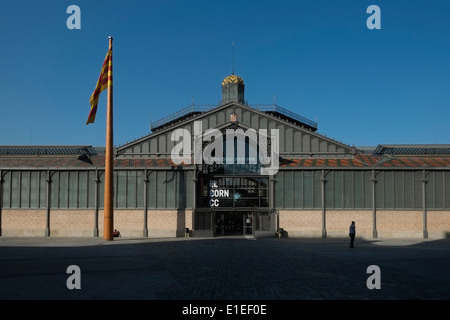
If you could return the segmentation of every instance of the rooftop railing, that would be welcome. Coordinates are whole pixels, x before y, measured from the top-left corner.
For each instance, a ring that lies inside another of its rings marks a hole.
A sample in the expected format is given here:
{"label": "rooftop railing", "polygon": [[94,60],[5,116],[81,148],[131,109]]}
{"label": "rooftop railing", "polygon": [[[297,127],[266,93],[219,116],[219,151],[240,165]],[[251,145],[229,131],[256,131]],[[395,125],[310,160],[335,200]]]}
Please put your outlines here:
{"label": "rooftop railing", "polygon": [[[191,105],[182,109],[175,113],[154,122],[151,122],[151,130],[162,126],[190,114],[197,113],[202,113],[217,108],[218,106],[214,106],[209,104],[207,105]],[[317,129],[317,122],[311,120],[299,115],[280,106],[275,104],[259,104],[255,105],[250,105],[250,107],[256,110],[264,112],[275,112],[305,124],[313,128]]]}
{"label": "rooftop railing", "polygon": [[157,121],[153,122],[151,122],[151,129],[157,128],[163,125],[185,116],[192,113],[199,113],[208,111],[213,109],[217,107],[218,106],[202,105],[192,105],[182,109],[175,113],[165,117]]}
{"label": "rooftop railing", "polygon": [[316,129],[317,129],[317,122],[311,120],[286,109],[278,105],[274,104],[269,104],[271,105],[259,105],[251,107],[253,108],[260,111],[269,112],[276,112],[284,115],[290,118],[298,121]]}

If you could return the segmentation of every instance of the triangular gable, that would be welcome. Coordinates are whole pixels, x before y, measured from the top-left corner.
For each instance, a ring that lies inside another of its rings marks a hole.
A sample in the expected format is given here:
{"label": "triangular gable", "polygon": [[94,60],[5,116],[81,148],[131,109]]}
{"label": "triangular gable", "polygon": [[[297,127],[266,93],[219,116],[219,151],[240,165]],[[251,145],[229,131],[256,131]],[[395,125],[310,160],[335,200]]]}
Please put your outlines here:
{"label": "triangular gable", "polygon": [[194,125],[197,120],[201,125],[203,133],[209,129],[219,129],[224,128],[231,124],[235,124],[246,131],[251,128],[256,130],[265,129],[269,132],[273,129],[278,130],[279,136],[279,150],[281,156],[300,157],[323,156],[340,156],[355,154],[355,148],[321,135],[313,131],[308,125],[303,126],[294,121],[290,121],[236,102],[232,102],[220,106],[211,110],[198,114],[194,114],[171,122],[167,127],[162,126],[156,132],[122,146],[117,149],[118,156],[137,157],[170,157],[172,148],[177,144],[177,141],[172,141],[172,135],[176,129],[186,129],[190,134],[193,139]]}

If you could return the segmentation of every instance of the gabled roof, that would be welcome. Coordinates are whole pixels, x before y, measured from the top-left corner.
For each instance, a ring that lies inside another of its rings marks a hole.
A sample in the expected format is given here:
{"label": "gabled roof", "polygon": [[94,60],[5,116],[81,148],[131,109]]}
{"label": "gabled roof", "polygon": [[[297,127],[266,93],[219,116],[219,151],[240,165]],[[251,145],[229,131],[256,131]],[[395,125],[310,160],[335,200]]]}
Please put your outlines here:
{"label": "gabled roof", "polygon": [[207,111],[195,112],[195,109],[186,108],[181,117],[167,117],[167,123],[158,123],[157,130],[149,134],[120,146],[117,148],[118,154],[124,154],[126,150],[135,146],[145,141],[179,128],[183,127],[190,122],[198,121],[215,113],[231,107],[237,107],[241,109],[255,113],[281,124],[303,131],[344,148],[353,150],[354,148],[316,132],[317,128],[317,123],[302,117],[293,113],[289,113],[288,110],[282,108],[276,105],[271,105],[269,108],[268,105],[260,105],[252,107],[248,105],[233,101],[218,106],[214,108],[207,108]]}
{"label": "gabled roof", "polygon": [[75,167],[80,168],[98,165],[98,160],[101,165],[104,165],[104,148],[100,147],[84,146],[75,146],[71,145],[61,146],[41,145],[37,146],[21,145],[10,145],[8,146],[0,146],[0,168],[41,168],[45,169],[51,167]]}
{"label": "gabled roof", "polygon": [[84,155],[80,156],[75,155],[65,156],[56,155],[54,156],[45,155],[35,156],[10,155],[8,156],[0,156],[0,169],[20,168],[24,169],[28,168],[33,169],[40,169],[45,170],[49,168],[74,168],[83,169],[83,168],[104,167],[105,161],[104,155],[102,155],[90,158]]}
{"label": "gabled roof", "polygon": [[[378,168],[416,169],[431,168],[443,168],[450,169],[450,155],[444,156],[376,156],[364,154],[357,154],[352,158],[311,158],[307,157],[299,158],[284,158],[280,160],[280,169],[287,169],[291,168],[304,169],[335,168],[346,168],[350,169],[361,168],[371,169]],[[86,169],[103,168],[105,163],[105,155],[101,154],[94,157],[89,157],[72,155],[58,156],[43,155],[39,156],[9,155],[0,155],[0,169],[22,168],[23,169],[40,169],[45,170],[49,168],[60,169],[70,168],[73,169]],[[160,168],[193,167],[193,165],[177,165],[169,158],[136,158],[128,159],[118,158],[114,159],[114,167],[118,169],[123,168]]]}

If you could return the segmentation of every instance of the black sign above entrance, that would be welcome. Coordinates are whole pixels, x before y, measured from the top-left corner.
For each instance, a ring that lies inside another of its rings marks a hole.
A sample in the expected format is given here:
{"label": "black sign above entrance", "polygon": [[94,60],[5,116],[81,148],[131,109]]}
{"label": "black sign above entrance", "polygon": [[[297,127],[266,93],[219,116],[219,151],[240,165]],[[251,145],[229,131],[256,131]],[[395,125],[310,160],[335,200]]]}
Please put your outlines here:
{"label": "black sign above entrance", "polygon": [[241,176],[237,177],[231,176],[224,176],[207,175],[201,174],[199,187],[200,189],[198,207],[203,208],[231,209],[238,208],[268,208],[269,204],[268,187],[268,178],[259,176]]}

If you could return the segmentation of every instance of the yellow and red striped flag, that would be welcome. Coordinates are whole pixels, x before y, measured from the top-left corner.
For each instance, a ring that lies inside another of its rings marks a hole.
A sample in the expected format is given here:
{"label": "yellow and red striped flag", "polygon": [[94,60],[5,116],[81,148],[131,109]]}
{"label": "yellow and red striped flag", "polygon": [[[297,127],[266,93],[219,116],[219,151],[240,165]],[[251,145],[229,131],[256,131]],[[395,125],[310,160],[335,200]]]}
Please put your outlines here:
{"label": "yellow and red striped flag", "polygon": [[105,58],[101,71],[96,87],[94,91],[91,96],[90,101],[91,108],[88,119],[85,124],[94,123],[96,115],[99,97],[100,93],[105,89],[112,86],[112,49],[110,48]]}

